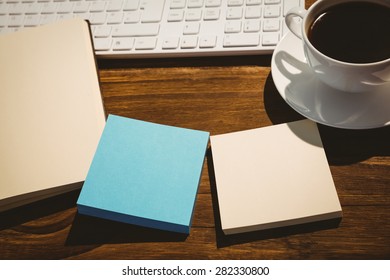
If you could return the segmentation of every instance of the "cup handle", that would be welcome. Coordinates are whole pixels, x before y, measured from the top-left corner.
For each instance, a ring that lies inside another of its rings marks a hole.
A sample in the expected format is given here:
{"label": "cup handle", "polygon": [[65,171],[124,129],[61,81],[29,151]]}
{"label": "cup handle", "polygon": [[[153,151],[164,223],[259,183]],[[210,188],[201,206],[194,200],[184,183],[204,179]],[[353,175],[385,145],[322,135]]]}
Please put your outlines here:
{"label": "cup handle", "polygon": [[294,18],[297,17],[301,18],[303,21],[303,19],[307,12],[307,10],[303,9],[302,9],[299,7],[292,7],[287,13],[285,17],[285,21],[287,26],[294,35],[301,39],[302,39],[301,22],[297,22]]}

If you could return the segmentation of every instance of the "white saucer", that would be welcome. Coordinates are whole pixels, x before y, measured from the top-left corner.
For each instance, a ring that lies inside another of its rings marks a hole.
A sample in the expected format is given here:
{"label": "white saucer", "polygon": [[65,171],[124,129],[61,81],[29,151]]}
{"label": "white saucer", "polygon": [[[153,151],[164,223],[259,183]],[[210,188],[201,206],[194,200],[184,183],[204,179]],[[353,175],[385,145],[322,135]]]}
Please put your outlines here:
{"label": "white saucer", "polygon": [[272,76],[277,89],[284,100],[296,111],[306,117],[316,122],[330,126],[341,128],[354,129],[364,129],[382,127],[390,124],[390,86],[379,87],[373,92],[355,93],[343,92],[332,88],[321,82],[314,74],[306,62],[303,50],[302,42],[294,35],[289,31],[282,39],[277,46],[273,55],[271,65]]}

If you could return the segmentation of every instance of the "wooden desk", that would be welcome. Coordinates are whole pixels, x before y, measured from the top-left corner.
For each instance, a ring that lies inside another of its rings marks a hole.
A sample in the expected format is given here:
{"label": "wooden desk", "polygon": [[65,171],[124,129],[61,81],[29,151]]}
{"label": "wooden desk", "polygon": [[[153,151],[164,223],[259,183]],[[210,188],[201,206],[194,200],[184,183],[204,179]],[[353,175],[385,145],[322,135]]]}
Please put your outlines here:
{"label": "wooden desk", "polygon": [[[390,128],[356,131],[337,129],[319,125],[320,132],[344,213],[341,223],[322,223],[227,237],[221,233],[215,196],[215,185],[210,154],[208,153],[201,180],[191,233],[187,237],[78,215],[75,205],[79,192],[74,192],[0,214],[0,258],[5,259],[226,259],[390,259]],[[277,92],[270,73],[270,56],[252,56],[246,57],[202,58],[198,59],[171,59],[128,61],[99,61],[101,86],[107,113],[171,125],[209,131],[212,135],[266,126],[303,118],[289,107]]]}

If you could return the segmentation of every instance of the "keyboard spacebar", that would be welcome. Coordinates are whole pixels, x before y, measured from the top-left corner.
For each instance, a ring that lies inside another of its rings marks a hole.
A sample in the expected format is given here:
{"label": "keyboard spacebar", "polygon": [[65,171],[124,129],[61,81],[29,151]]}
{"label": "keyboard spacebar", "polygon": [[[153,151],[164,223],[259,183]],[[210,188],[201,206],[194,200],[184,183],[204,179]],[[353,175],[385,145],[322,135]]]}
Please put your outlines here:
{"label": "keyboard spacebar", "polygon": [[154,36],[158,35],[159,31],[159,24],[151,24],[147,23],[149,24],[131,24],[118,26],[112,29],[112,37],[128,37],[149,36]]}
{"label": "keyboard spacebar", "polygon": [[223,47],[237,47],[254,46],[258,46],[259,44],[259,38],[260,38],[258,34],[233,34],[231,35],[225,35],[223,43]]}

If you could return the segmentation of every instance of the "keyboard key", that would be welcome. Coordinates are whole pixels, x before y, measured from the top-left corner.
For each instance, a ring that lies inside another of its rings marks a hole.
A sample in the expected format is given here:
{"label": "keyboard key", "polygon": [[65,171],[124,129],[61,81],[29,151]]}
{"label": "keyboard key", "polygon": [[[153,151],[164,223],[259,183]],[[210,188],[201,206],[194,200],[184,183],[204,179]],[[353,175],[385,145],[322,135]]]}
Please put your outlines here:
{"label": "keyboard key", "polygon": [[202,13],[202,10],[200,9],[192,9],[188,10],[188,11],[186,15],[186,21],[200,21]]}
{"label": "keyboard key", "polygon": [[117,12],[121,11],[123,3],[123,0],[111,0],[111,2],[110,0],[107,8],[107,12]]}
{"label": "keyboard key", "polygon": [[176,9],[174,9],[169,12],[167,20],[169,22],[178,22],[183,21],[184,17],[184,10]]}
{"label": "keyboard key", "polygon": [[170,8],[173,9],[181,9],[185,8],[186,2],[186,0],[170,0]]}
{"label": "keyboard key", "polygon": [[188,49],[195,48],[197,47],[198,37],[196,36],[184,36],[181,43],[181,48],[184,49]]}
{"label": "keyboard key", "polygon": [[57,21],[61,20],[65,20],[73,18],[73,14],[69,13],[62,13],[64,14],[59,14],[57,17]]}
{"label": "keyboard key", "polygon": [[187,4],[188,8],[201,8],[203,5],[204,0],[187,0],[188,2]]}
{"label": "keyboard key", "polygon": [[258,46],[259,44],[259,35],[250,33],[251,34],[230,34],[225,36],[224,39],[223,43],[223,47],[237,47],[254,46]]}
{"label": "keyboard key", "polygon": [[8,5],[5,3],[1,2],[0,5],[0,16],[5,15],[9,14],[8,13]]}
{"label": "keyboard key", "polygon": [[40,16],[38,15],[27,15],[25,18],[24,22],[24,26],[29,27],[33,27],[39,25],[40,21]]}
{"label": "keyboard key", "polygon": [[138,23],[140,21],[141,15],[140,11],[132,11],[124,13],[124,23]]}
{"label": "keyboard key", "polygon": [[26,6],[21,3],[13,3],[15,4],[10,4],[8,7],[8,13],[11,15],[20,15],[24,13],[24,7]]}
{"label": "keyboard key", "polygon": [[261,7],[259,6],[248,6],[245,11],[245,18],[248,19],[259,19],[261,16]]}
{"label": "keyboard key", "polygon": [[228,0],[228,7],[237,6],[242,6],[244,4],[244,0]]}
{"label": "keyboard key", "polygon": [[40,25],[48,24],[51,23],[57,19],[55,18],[57,18],[55,14],[44,14],[46,15],[42,15],[40,19]]}
{"label": "keyboard key", "polygon": [[123,9],[125,11],[134,11],[138,10],[139,4],[139,0],[125,0],[125,3]]}
{"label": "keyboard key", "polygon": [[210,8],[205,10],[205,13],[203,18],[205,19],[203,20],[218,20],[220,15],[220,9],[214,9]]}
{"label": "keyboard key", "polygon": [[106,22],[107,14],[105,13],[96,13],[92,14],[90,18],[90,22],[92,25],[96,25],[103,24]]}
{"label": "keyboard key", "polygon": [[104,11],[106,6],[106,2],[104,1],[92,1],[90,5],[90,11],[93,12],[102,12]]}
{"label": "keyboard key", "polygon": [[0,27],[4,27],[8,25],[8,16],[0,15]]}
{"label": "keyboard key", "polygon": [[137,38],[135,44],[135,49],[138,50],[151,50],[155,49],[157,40],[157,38],[147,37],[143,37],[145,38]]}
{"label": "keyboard key", "polygon": [[74,13],[75,17],[86,20],[90,21],[90,18],[94,15],[90,13],[75,13],[75,15]]}
{"label": "keyboard key", "polygon": [[241,21],[227,21],[225,25],[225,30],[224,28],[225,33],[239,33],[241,30]]}
{"label": "keyboard key", "polygon": [[240,7],[232,7],[234,8],[230,8],[227,10],[226,19],[230,20],[233,19],[241,19],[243,14],[243,9]]}
{"label": "keyboard key", "polygon": [[109,40],[101,38],[95,38],[94,41],[94,46],[95,50],[100,51],[105,51],[110,50],[111,46],[111,44],[112,40],[110,38]]}
{"label": "keyboard key", "polygon": [[205,7],[220,7],[221,5],[221,0],[206,0],[205,5]]}
{"label": "keyboard key", "polygon": [[134,42],[134,38],[117,38],[113,40],[113,43],[112,47],[114,51],[119,51],[130,50],[133,48]]}
{"label": "keyboard key", "polygon": [[129,24],[127,25],[115,26],[112,31],[112,36],[115,37],[135,37],[140,36],[138,37],[147,36],[155,36],[158,34],[159,30],[159,25],[157,24]]}
{"label": "keyboard key", "polygon": [[256,32],[260,31],[260,21],[258,20],[249,20],[245,22],[244,27],[244,32]]}
{"label": "keyboard key", "polygon": [[196,22],[190,22],[185,24],[183,34],[186,35],[195,35],[199,33],[200,27],[200,23]]}
{"label": "keyboard key", "polygon": [[279,41],[279,34],[277,33],[266,33],[268,34],[264,34],[262,38],[262,45],[265,46],[276,46]]}
{"label": "keyboard key", "polygon": [[263,31],[267,32],[270,31],[279,31],[280,29],[280,23],[279,19],[266,19],[268,20],[264,20],[263,29]]}
{"label": "keyboard key", "polygon": [[170,37],[165,39],[164,39],[162,43],[162,49],[175,49],[179,47],[179,37]]}
{"label": "keyboard key", "polygon": [[260,5],[262,2],[262,0],[247,0],[246,3],[247,6],[258,5]]}
{"label": "keyboard key", "polygon": [[276,5],[268,5],[270,6],[265,6],[264,11],[264,18],[272,18],[279,17],[280,15],[280,7]]}
{"label": "keyboard key", "polygon": [[96,26],[93,33],[94,37],[99,38],[106,38],[110,36],[112,27],[110,26],[100,25],[102,26]]}
{"label": "keyboard key", "polygon": [[121,12],[110,12],[112,13],[108,13],[107,18],[107,23],[110,24],[119,24],[123,22],[123,20],[124,14]]}
{"label": "keyboard key", "polygon": [[157,23],[161,21],[165,1],[163,0],[142,0],[142,4],[143,12],[141,18],[141,22],[146,23]]}
{"label": "keyboard key", "polygon": [[73,8],[73,3],[69,2],[62,2],[64,3],[59,3],[57,9],[57,13],[64,14],[72,12]]}
{"label": "keyboard key", "polygon": [[290,9],[297,6],[300,6],[300,1],[303,1],[304,3],[304,0],[287,0],[289,1],[284,0],[283,12],[283,16],[285,16]]}
{"label": "keyboard key", "polygon": [[24,16],[22,15],[13,15],[9,17],[8,26],[11,27],[19,27],[23,25]]}
{"label": "keyboard key", "polygon": [[216,45],[216,40],[217,40],[216,36],[211,36],[211,35],[209,36],[205,36],[200,38],[199,45],[200,48],[214,48]]}
{"label": "keyboard key", "polygon": [[89,7],[90,3],[86,2],[76,2],[75,4],[74,2],[73,11],[75,13],[86,13],[89,9]]}
{"label": "keyboard key", "polygon": [[43,3],[42,10],[41,9],[42,14],[52,14],[56,12],[57,10],[57,3]]}

